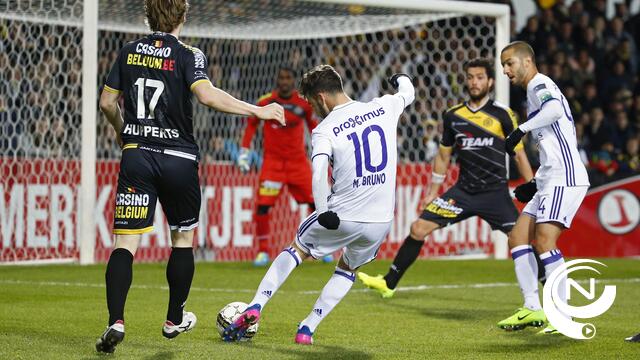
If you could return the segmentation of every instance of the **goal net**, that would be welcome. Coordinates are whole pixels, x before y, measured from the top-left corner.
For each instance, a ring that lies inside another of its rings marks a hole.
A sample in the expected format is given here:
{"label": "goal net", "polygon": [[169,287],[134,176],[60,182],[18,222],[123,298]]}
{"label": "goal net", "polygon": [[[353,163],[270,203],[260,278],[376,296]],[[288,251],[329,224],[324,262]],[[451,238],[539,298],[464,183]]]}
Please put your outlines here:
{"label": "goal net", "polygon": [[[82,249],[90,250],[84,262],[106,261],[113,243],[111,229],[120,152],[108,121],[94,108],[93,118],[82,111],[83,102],[94,104],[118,51],[125,43],[147,34],[142,2],[106,0],[84,4],[82,0],[0,0],[0,189],[0,263],[22,263],[36,261],[78,261]],[[494,59],[498,48],[507,42],[509,18],[507,6],[466,2],[366,0],[351,5],[348,1],[241,0],[227,1],[190,0],[191,8],[180,40],[203,50],[209,61],[209,75],[215,85],[250,103],[274,88],[277,70],[284,64],[302,72],[320,63],[332,64],[343,77],[346,93],[363,102],[390,91],[385,79],[395,72],[407,72],[415,77],[416,101],[403,113],[398,130],[399,158],[396,218],[391,232],[379,255],[390,258],[409,231],[409,225],[419,214],[418,204],[427,189],[431,172],[429,164],[436,152],[441,112],[464,99],[463,63],[478,56]],[[194,104],[194,132],[201,150],[200,167],[203,205],[194,246],[200,258],[210,260],[244,260],[253,258],[256,252],[253,217],[263,143],[259,132],[252,145],[253,171],[242,175],[234,165],[246,120]],[[493,251],[488,224],[474,218],[430,235],[422,255],[488,254]],[[299,221],[307,215],[308,209],[295,203],[286,190],[271,211],[272,257],[291,241]],[[94,91],[82,91],[86,28],[83,6],[98,6],[97,61],[87,73],[98,78]],[[159,204],[152,233],[144,234],[137,259],[151,261],[164,259],[170,250],[170,233]],[[81,201],[82,151],[95,151],[95,171],[95,192]],[[495,96],[506,102],[508,96],[505,83],[499,80]],[[94,139],[82,135],[82,128],[95,123]],[[444,188],[454,182],[458,172],[453,166]],[[91,208],[81,209],[80,204],[91,204]]]}

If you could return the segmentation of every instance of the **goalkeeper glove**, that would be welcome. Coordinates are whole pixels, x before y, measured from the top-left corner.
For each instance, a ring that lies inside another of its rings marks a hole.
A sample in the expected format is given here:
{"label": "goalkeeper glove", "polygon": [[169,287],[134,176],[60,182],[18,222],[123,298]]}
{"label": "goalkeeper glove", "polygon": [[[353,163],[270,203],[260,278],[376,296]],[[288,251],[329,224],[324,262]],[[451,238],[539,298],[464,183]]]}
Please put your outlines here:
{"label": "goalkeeper glove", "polygon": [[412,79],[408,74],[404,73],[395,73],[388,79],[389,83],[396,89],[399,87],[398,80],[400,77],[405,76],[410,80],[412,80]]}
{"label": "goalkeeper glove", "polygon": [[521,140],[522,138],[525,134],[525,132],[524,132],[518,128],[517,128],[513,131],[506,137],[505,142],[505,150],[509,155],[514,156],[515,154],[514,149]]}
{"label": "goalkeeper glove", "polygon": [[515,196],[517,200],[523,203],[529,202],[533,197],[537,191],[537,187],[535,179],[532,179],[530,182],[522,184],[516,187],[514,191]]}
{"label": "goalkeeper glove", "polygon": [[250,169],[250,150],[246,148],[241,148],[237,160],[237,165],[241,171],[241,172],[245,173],[249,171]]}
{"label": "goalkeeper glove", "polygon": [[317,219],[319,224],[327,229],[331,230],[335,230],[339,228],[340,220],[336,213],[332,211],[327,211],[325,212],[320,214]]}

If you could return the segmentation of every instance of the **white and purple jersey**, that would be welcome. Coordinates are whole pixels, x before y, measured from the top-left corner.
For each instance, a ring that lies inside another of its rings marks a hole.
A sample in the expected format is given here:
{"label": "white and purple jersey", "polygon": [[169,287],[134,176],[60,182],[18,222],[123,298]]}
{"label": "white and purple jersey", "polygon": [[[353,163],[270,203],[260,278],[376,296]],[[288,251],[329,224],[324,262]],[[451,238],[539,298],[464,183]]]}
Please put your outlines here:
{"label": "white and purple jersey", "polygon": [[[578,152],[575,128],[572,115],[567,101],[558,87],[550,78],[539,73],[527,84],[527,120],[531,119],[538,114],[545,105],[553,101],[559,101],[563,110],[563,115],[556,121],[548,125],[531,130],[532,135],[537,143],[540,156],[540,166],[535,176],[539,189],[549,186],[590,186],[587,172]],[[526,121],[520,128],[528,131]]]}
{"label": "white and purple jersey", "polygon": [[400,116],[404,109],[414,99],[407,99],[400,93],[376,98],[367,103],[352,101],[335,107],[329,114],[312,132],[313,156],[327,155],[332,163],[332,177],[333,183],[327,209],[337,213],[341,220],[367,223],[392,221],[394,214],[397,159],[397,124]]}

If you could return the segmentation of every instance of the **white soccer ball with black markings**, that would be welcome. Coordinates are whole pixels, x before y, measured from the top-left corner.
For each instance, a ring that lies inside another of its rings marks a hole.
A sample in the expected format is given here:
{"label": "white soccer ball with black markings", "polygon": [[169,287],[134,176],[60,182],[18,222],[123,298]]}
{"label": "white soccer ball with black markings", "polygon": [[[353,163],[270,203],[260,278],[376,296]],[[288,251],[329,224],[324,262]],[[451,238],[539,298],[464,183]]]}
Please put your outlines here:
{"label": "white soccer ball with black markings", "polygon": [[[235,321],[245,310],[248,306],[248,304],[241,302],[232,302],[223,307],[218,313],[217,318],[216,325],[221,339],[225,328]],[[256,323],[248,328],[246,332],[240,341],[245,341],[250,340],[257,332],[259,323]]]}

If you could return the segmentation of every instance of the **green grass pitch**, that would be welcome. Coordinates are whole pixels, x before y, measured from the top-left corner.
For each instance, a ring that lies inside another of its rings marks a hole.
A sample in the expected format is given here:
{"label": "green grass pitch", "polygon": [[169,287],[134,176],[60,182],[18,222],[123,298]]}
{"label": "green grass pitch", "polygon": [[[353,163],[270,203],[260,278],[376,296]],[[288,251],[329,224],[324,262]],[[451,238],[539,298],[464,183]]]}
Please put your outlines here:
{"label": "green grass pitch", "polygon": [[[136,264],[126,310],[126,338],[112,357],[122,359],[385,359],[405,358],[418,359],[462,358],[485,359],[640,359],[640,344],[624,343],[623,338],[640,331],[640,314],[638,310],[640,295],[640,260],[603,259],[608,266],[601,277],[617,287],[617,297],[612,309],[591,321],[597,327],[597,334],[593,340],[579,341],[562,336],[540,336],[534,328],[509,333],[499,329],[494,325],[521,304],[520,292],[515,282],[512,262],[508,260],[448,261],[418,261],[409,271],[400,286],[413,288],[397,292],[395,298],[383,300],[357,282],[351,292],[317,329],[314,346],[302,347],[293,343],[297,323],[307,315],[333,269],[333,264],[307,263],[297,269],[264,310],[258,334],[251,342],[226,344],[219,339],[215,326],[215,318],[218,310],[231,301],[249,302],[265,270],[246,263],[197,263],[192,291],[186,308],[198,315],[198,325],[193,331],[170,341],[161,337],[161,326],[165,318],[168,297],[163,264]],[[34,267],[0,267],[0,359],[102,359],[108,356],[95,354],[94,343],[106,326],[107,314],[104,296],[104,265],[84,267],[62,265]],[[372,274],[385,272],[390,262],[376,261],[362,269]],[[597,297],[603,289],[599,284]]]}

